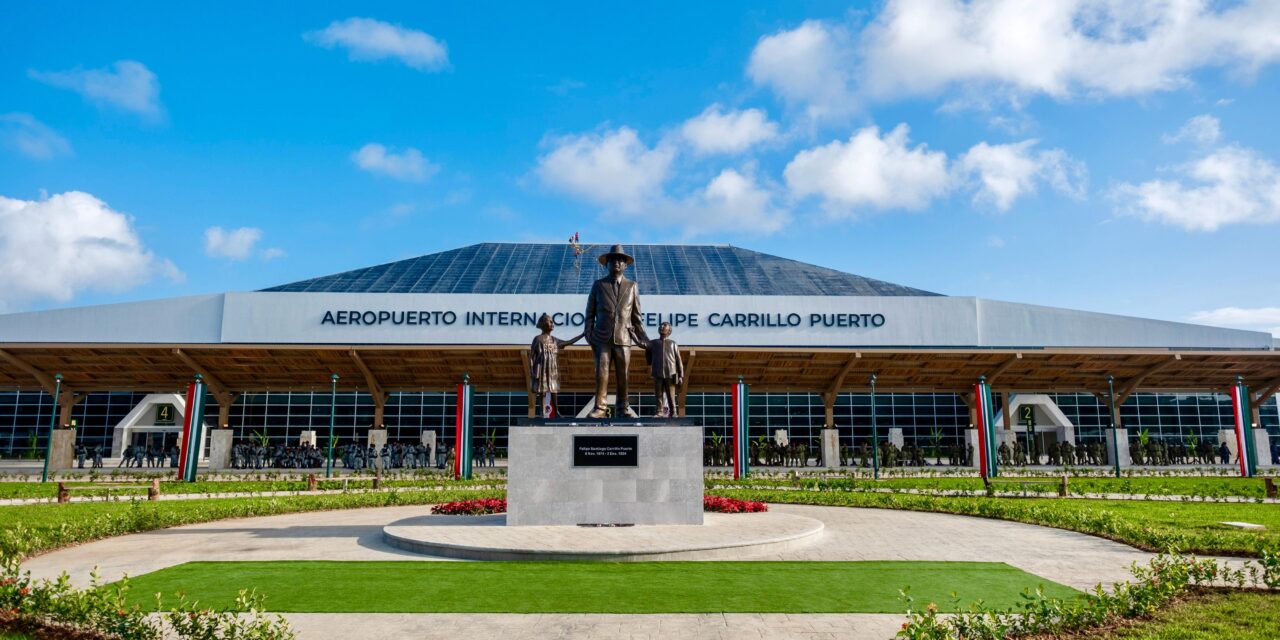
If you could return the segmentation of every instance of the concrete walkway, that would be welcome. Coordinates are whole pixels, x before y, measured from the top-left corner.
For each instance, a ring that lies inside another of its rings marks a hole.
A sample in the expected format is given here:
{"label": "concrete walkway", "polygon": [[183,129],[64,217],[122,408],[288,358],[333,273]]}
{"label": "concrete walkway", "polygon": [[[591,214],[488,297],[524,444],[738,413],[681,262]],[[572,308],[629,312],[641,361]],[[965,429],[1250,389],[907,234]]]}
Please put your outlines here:
{"label": "concrete walkway", "polygon": [[[1128,578],[1131,562],[1145,562],[1151,555],[1127,546],[1091,536],[1039,526],[935,513],[772,504],[773,511],[818,519],[826,525],[822,538],[805,548],[766,554],[747,554],[727,560],[940,560],[1005,562],[1036,575],[1080,589]],[[389,522],[427,514],[428,507],[412,506],[295,514],[214,522],[119,537],[45,554],[24,564],[37,577],[53,577],[66,570],[77,584],[87,584],[89,571],[97,565],[107,581],[196,560],[441,560],[397,550],[383,543],[382,528]],[[289,614],[302,638],[456,637],[459,632],[480,637],[739,638],[889,638],[902,622],[902,616],[859,614],[819,615],[653,615]]]}

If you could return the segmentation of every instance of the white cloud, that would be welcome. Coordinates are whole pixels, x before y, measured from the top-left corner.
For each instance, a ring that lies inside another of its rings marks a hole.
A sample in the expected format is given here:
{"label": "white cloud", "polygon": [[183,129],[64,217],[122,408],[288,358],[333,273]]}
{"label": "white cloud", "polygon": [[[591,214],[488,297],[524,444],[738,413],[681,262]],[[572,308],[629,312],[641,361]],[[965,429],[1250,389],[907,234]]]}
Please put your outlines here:
{"label": "white cloud", "polygon": [[882,96],[931,94],[960,84],[995,85],[1016,91],[1064,98],[1075,94],[1134,95],[1188,86],[1190,71],[1215,65],[1249,73],[1280,58],[1280,6],[1272,0],[1247,0],[1227,4],[1202,0],[971,0],[892,0],[864,32],[861,43],[867,89]]}
{"label": "white cloud", "polygon": [[1060,149],[1035,151],[1037,140],[1031,139],[1017,143],[992,145],[984,141],[976,144],[958,159],[956,169],[960,178],[976,180],[977,190],[974,196],[975,203],[988,203],[1000,211],[1008,211],[1019,197],[1036,193],[1039,182],[1046,182],[1057,191],[1078,199],[1084,195],[1087,172],[1083,164],[1072,159]]}
{"label": "white cloud", "polygon": [[262,236],[261,229],[250,227],[243,227],[231,230],[226,230],[219,226],[214,226],[206,229],[204,233],[205,241],[204,246],[206,255],[217,258],[225,258],[231,260],[244,260],[250,257],[253,252],[255,246]]}
{"label": "white cloud", "polygon": [[747,68],[747,74],[757,85],[769,88],[791,105],[802,107],[808,117],[815,120],[849,113],[855,109],[856,102],[852,88],[853,66],[853,51],[844,30],[822,22],[810,20],[793,29],[762,37],[753,49]]}
{"label": "white cloud", "polygon": [[276,247],[271,247],[263,250],[260,255],[262,260],[270,260],[282,257],[286,255],[286,253],[283,249]]}
{"label": "white cloud", "polygon": [[671,210],[679,217],[672,221],[683,227],[686,236],[729,233],[770,234],[782,229],[790,220],[789,214],[775,205],[775,199],[770,190],[759,185],[752,175],[732,169],[724,169],[703,188]]}
{"label": "white cloud", "polygon": [[1280,222],[1280,168],[1256,151],[1235,145],[1227,145],[1213,150],[1203,157],[1173,170],[1180,176],[1171,180],[1154,180],[1137,184],[1123,183],[1112,194],[1119,200],[1120,211],[1149,220],[1173,225],[1196,231],[1211,231],[1228,224],[1264,224]]}
{"label": "white cloud", "polygon": [[699,115],[685,122],[681,129],[682,135],[691,145],[696,153],[703,154],[726,153],[734,154],[743,152],[756,144],[773,139],[779,134],[777,124],[769,120],[766,113],[759,109],[736,110],[725,112],[720,104],[712,104]]}
{"label": "white cloud", "polygon": [[37,159],[46,160],[61,156],[72,155],[71,144],[60,134],[42,123],[29,114],[23,113],[0,114],[0,139],[26,156]]}
{"label": "white cloud", "polygon": [[1225,307],[1213,310],[1196,312],[1190,317],[1191,322],[1210,325],[1272,332],[1276,337],[1280,337],[1280,307],[1245,308],[1233,307]]}
{"label": "white cloud", "polygon": [[440,167],[427,161],[419,150],[411,147],[398,154],[391,152],[382,144],[370,143],[353,153],[352,158],[358,167],[368,172],[385,175],[398,180],[414,182],[422,182],[437,172]]}
{"label": "white cloud", "polygon": [[16,309],[37,300],[69,301],[80,292],[88,290],[119,292],[141,284],[160,274],[178,281],[183,276],[171,262],[157,257],[143,246],[129,216],[112,209],[102,201],[87,193],[72,191],[32,201],[0,197],[0,308]]}
{"label": "white cloud", "polygon": [[551,150],[539,158],[536,173],[544,184],[554,189],[597,204],[615,207],[624,212],[634,212],[662,197],[662,185],[666,181],[676,150],[665,144],[650,148],[640,140],[635,130],[625,127],[589,134],[563,136],[550,141]]}
{"label": "white cloud", "polygon": [[871,126],[856,131],[848,142],[834,141],[826,145],[799,152],[784,170],[785,180],[792,193],[801,197],[815,195],[821,198],[829,212],[837,214],[851,214],[862,208],[887,209],[893,208],[921,209],[950,189],[952,182],[944,152],[930,151],[923,144],[908,148],[908,126],[901,124],[882,137],[877,127]]}
{"label": "white cloud", "polygon": [[147,119],[156,120],[163,117],[163,111],[159,99],[159,83],[156,75],[140,62],[128,60],[116,61],[110,68],[85,70],[79,69],[51,72],[29,71],[30,77],[45,84],[75,91],[90,101],[101,106],[108,106],[137,114]]}
{"label": "white cloud", "polygon": [[992,248],[997,249],[1001,249],[1006,246],[1006,242],[1002,237],[994,235],[990,235],[987,239],[987,245]]}
{"label": "white cloud", "polygon": [[1177,133],[1172,135],[1167,134],[1163,136],[1164,142],[1170,144],[1187,141],[1206,146],[1215,144],[1221,136],[1221,128],[1219,119],[1209,114],[1202,114],[1192,118],[1185,123]]}
{"label": "white cloud", "polygon": [[346,48],[350,59],[362,61],[373,61],[394,58],[411,67],[423,71],[437,71],[447,68],[449,64],[446,44],[427,33],[368,18],[354,17],[339,21],[334,21],[326,29],[303,34],[307,41],[329,49],[340,46]]}

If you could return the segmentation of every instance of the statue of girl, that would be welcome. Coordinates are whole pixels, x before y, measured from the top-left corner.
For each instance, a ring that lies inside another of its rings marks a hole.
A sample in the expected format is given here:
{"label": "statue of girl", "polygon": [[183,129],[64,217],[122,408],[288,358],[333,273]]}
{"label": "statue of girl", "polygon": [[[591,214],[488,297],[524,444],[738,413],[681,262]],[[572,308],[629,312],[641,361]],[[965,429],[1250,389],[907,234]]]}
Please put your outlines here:
{"label": "statue of girl", "polygon": [[530,392],[535,394],[541,401],[543,418],[550,418],[558,415],[557,398],[560,388],[559,378],[558,355],[560,350],[579,341],[585,336],[581,334],[569,340],[560,340],[550,334],[555,327],[554,319],[548,314],[543,314],[539,319],[537,325],[543,333],[533,339],[529,352]]}

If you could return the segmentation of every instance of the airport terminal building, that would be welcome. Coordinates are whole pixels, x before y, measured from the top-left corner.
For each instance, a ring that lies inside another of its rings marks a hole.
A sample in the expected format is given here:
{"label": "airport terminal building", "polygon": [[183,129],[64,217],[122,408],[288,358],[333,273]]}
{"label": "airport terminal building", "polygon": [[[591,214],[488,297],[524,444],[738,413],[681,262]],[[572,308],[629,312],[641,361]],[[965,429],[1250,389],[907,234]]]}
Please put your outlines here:
{"label": "airport terminal building", "polygon": [[[178,430],[172,419],[139,410],[146,399],[180,393],[198,372],[209,385],[207,424],[229,427],[238,439],[265,437],[275,443],[296,443],[303,430],[327,431],[332,399],[340,443],[363,442],[370,427],[384,424],[391,442],[417,442],[426,429],[447,445],[453,436],[456,385],[467,375],[475,389],[475,432],[505,448],[506,428],[537,410],[528,388],[527,351],[542,312],[554,316],[562,340],[581,333],[586,299],[593,282],[606,274],[595,258],[607,248],[576,249],[570,245],[486,243],[249,292],[241,292],[0,315],[0,453],[9,458],[43,450],[49,421],[76,425],[78,443],[108,447],[149,440],[172,444]],[[686,368],[681,407],[712,438],[729,430],[730,388],[740,378],[750,386],[750,437],[786,430],[792,440],[814,441],[823,426],[835,425],[845,446],[869,442],[871,432],[870,375],[875,374],[877,426],[919,446],[959,444],[973,421],[970,393],[981,375],[992,385],[998,410],[1035,396],[1043,421],[1030,429],[1060,438],[1065,425],[1077,442],[1100,441],[1109,423],[1108,401],[1114,397],[1121,425],[1165,441],[1214,440],[1234,422],[1228,390],[1241,375],[1249,388],[1253,423],[1279,437],[1280,344],[1269,334],[933,293],[736,247],[716,245],[628,245],[635,262],[626,275],[638,283],[646,331],[656,337],[659,322],[671,322]],[[594,381],[590,348],[580,344],[561,353],[562,412],[586,407]],[[644,357],[632,358],[632,406],[651,416],[654,404]],[[338,374],[336,397],[331,395],[332,375]],[[62,394],[51,397],[60,373]]]}

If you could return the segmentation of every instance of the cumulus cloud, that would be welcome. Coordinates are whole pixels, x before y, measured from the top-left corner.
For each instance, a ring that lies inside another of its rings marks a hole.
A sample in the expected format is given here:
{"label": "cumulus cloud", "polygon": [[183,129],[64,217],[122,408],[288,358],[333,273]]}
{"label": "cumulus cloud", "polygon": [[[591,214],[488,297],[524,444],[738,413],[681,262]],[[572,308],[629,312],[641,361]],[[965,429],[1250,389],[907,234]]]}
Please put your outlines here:
{"label": "cumulus cloud", "polygon": [[1280,59],[1280,41],[1273,36],[1280,27],[1280,6],[1269,0],[1246,0],[1229,4],[1208,1],[1126,0],[892,0],[864,32],[861,44],[868,90],[881,95],[930,94],[963,83],[1004,86],[1019,91],[1063,98],[1077,94],[1135,95],[1187,86],[1190,72],[1209,65],[1251,71]]}
{"label": "cumulus cloud", "polygon": [[146,282],[159,274],[178,281],[183,276],[172,263],[156,256],[144,247],[129,216],[112,209],[104,202],[87,193],[71,191],[36,200],[23,200],[0,196],[0,309],[17,309],[37,300],[69,301],[80,292],[90,290],[120,292]]}
{"label": "cumulus cloud", "polygon": [[928,150],[925,144],[909,147],[909,127],[901,124],[881,137],[878,126],[870,126],[859,130],[846,142],[837,140],[825,145],[799,152],[784,169],[784,178],[791,192],[799,197],[818,196],[832,214],[851,214],[862,208],[885,209],[923,209],[936,198],[945,194],[952,186],[945,152]]}
{"label": "cumulus cloud", "polygon": [[1177,133],[1164,135],[1163,140],[1170,144],[1186,141],[1205,146],[1217,143],[1221,136],[1221,127],[1219,119],[1209,114],[1203,114],[1194,117],[1184,124]]}
{"label": "cumulus cloud", "polygon": [[410,67],[422,71],[438,71],[449,67],[448,54],[446,44],[427,33],[368,18],[354,17],[339,21],[334,21],[326,29],[304,33],[304,39],[316,45],[331,49],[337,47],[346,48],[350,60],[367,61],[395,59]]}
{"label": "cumulus cloud", "polygon": [[74,91],[93,103],[134,113],[150,120],[163,118],[163,111],[159,98],[159,83],[156,75],[140,62],[128,60],[122,60],[114,63],[110,68],[45,72],[29,70],[29,77],[45,84]]}
{"label": "cumulus cloud", "polygon": [[1235,307],[1224,307],[1218,309],[1196,312],[1190,318],[1191,322],[1210,325],[1270,332],[1280,338],[1280,307],[1243,308]]}
{"label": "cumulus cloud", "polygon": [[381,174],[398,180],[421,183],[437,172],[439,167],[427,161],[419,150],[411,147],[398,154],[391,151],[383,145],[370,142],[352,154],[352,160],[360,168],[370,173]]}
{"label": "cumulus cloud", "polygon": [[767,114],[759,109],[734,110],[726,112],[720,104],[712,104],[699,115],[686,121],[681,128],[681,134],[697,154],[709,154],[722,153],[733,154],[740,153],[759,143],[776,138],[778,134],[778,125],[769,120]]}
{"label": "cumulus cloud", "polygon": [[70,143],[56,131],[45,125],[29,114],[23,113],[0,114],[0,139],[8,146],[31,158],[46,160],[61,156],[72,155],[72,150]]}
{"label": "cumulus cloud", "polygon": [[1257,151],[1232,144],[1210,150],[1207,155],[1172,170],[1176,177],[1172,179],[1147,181],[1138,184],[1122,183],[1113,192],[1121,211],[1148,220],[1178,226],[1195,231],[1213,231],[1228,224],[1264,224],[1280,222],[1280,168]]}
{"label": "cumulus cloud", "polygon": [[615,207],[624,212],[635,212],[661,198],[663,184],[667,180],[676,152],[671,146],[661,143],[651,148],[641,141],[636,131],[625,127],[588,134],[563,136],[549,141],[550,151],[539,158],[535,172],[545,185],[555,190],[601,205]]}
{"label": "cumulus cloud", "polygon": [[1280,5],[1272,0],[1214,1],[1206,0],[889,0],[864,29],[850,36],[842,24],[812,20],[758,41],[746,71],[757,84],[770,88],[787,103],[801,105],[813,116],[851,111],[859,101],[951,94],[951,105],[983,105],[998,97],[1018,106],[1027,96],[1046,95],[1055,99],[1141,95],[1188,86],[1195,71],[1213,66],[1246,76],[1280,59]]}
{"label": "cumulus cloud", "polygon": [[249,258],[255,246],[262,236],[262,232],[259,228],[243,227],[231,230],[226,230],[219,226],[214,226],[206,229],[204,233],[205,241],[204,245],[206,256],[236,260],[243,260]]}
{"label": "cumulus cloud", "polygon": [[852,86],[853,70],[853,52],[847,33],[839,27],[822,22],[810,20],[791,30],[785,30],[761,38],[752,51],[746,72],[756,85],[769,88],[791,105],[803,108],[808,117],[815,119],[849,113],[854,109],[856,102]]}
{"label": "cumulus cloud", "polygon": [[956,171],[961,179],[976,180],[977,186],[973,202],[989,204],[999,211],[1008,211],[1019,197],[1036,193],[1039,182],[1046,182],[1055,190],[1071,197],[1080,198],[1084,197],[1087,171],[1082,163],[1070,158],[1062,149],[1034,150],[1038,140],[1032,139],[1010,144],[990,144],[984,141],[973,146],[957,160]]}
{"label": "cumulus cloud", "polygon": [[771,190],[759,184],[753,175],[730,168],[723,170],[703,188],[688,197],[677,206],[666,208],[675,215],[672,221],[683,227],[686,236],[740,232],[755,234],[767,234],[776,232],[785,226],[790,219],[789,213],[777,206]]}

